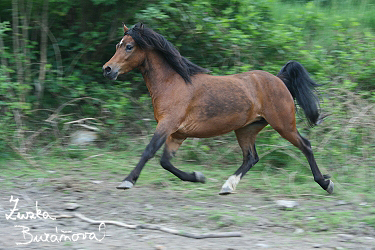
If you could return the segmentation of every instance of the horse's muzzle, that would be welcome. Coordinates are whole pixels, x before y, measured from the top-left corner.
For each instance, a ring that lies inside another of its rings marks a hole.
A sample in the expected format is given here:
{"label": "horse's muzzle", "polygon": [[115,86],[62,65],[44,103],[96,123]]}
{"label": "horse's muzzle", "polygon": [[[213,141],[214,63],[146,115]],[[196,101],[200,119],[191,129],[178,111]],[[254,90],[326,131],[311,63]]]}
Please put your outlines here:
{"label": "horse's muzzle", "polygon": [[110,66],[103,66],[103,73],[104,77],[109,78],[111,80],[116,80],[118,76],[118,69],[111,68]]}

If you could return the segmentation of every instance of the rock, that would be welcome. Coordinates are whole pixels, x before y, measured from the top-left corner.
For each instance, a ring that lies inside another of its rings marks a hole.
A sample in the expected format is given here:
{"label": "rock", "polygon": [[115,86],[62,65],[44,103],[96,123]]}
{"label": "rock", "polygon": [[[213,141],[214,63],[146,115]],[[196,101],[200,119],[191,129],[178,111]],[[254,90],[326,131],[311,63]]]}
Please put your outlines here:
{"label": "rock", "polygon": [[79,208],[80,206],[79,204],[75,203],[66,203],[65,205],[65,209],[68,210],[73,211]]}
{"label": "rock", "polygon": [[268,245],[264,243],[257,243],[255,246],[262,248],[269,248],[269,245]]}
{"label": "rock", "polygon": [[340,234],[336,235],[340,238],[340,241],[344,242],[353,240],[354,238],[354,236],[349,234]]}
{"label": "rock", "polygon": [[104,181],[100,181],[94,180],[90,182],[94,183],[92,184],[99,184],[103,182]]}
{"label": "rock", "polygon": [[277,200],[276,203],[279,208],[285,210],[290,210],[300,205],[298,203],[297,201],[283,200]]}
{"label": "rock", "polygon": [[300,234],[306,232],[304,230],[300,228],[296,228],[294,232],[294,234]]}
{"label": "rock", "polygon": [[340,200],[336,203],[336,207],[337,206],[347,205],[348,203],[342,200]]}
{"label": "rock", "polygon": [[364,240],[371,241],[375,241],[375,238],[371,237],[370,237],[366,236],[368,237],[363,237]]}

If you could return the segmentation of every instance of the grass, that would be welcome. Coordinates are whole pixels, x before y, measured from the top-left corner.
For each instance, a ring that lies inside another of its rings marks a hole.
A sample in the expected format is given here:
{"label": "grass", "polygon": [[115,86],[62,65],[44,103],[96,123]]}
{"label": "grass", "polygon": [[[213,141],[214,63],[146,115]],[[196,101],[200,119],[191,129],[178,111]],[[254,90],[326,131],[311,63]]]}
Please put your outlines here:
{"label": "grass", "polygon": [[305,13],[309,14],[313,13],[320,16],[324,16],[324,21],[330,24],[334,22],[338,19],[349,20],[355,20],[361,24],[361,28],[375,30],[375,19],[374,15],[375,9],[375,2],[371,0],[332,0],[330,4],[323,4],[324,1],[320,0],[304,1],[288,1],[276,0],[272,6],[272,16],[277,20],[283,20],[287,19],[286,13],[289,14],[296,14],[297,18],[299,13]]}
{"label": "grass", "polygon": [[[296,199],[313,204],[308,209],[298,208],[292,211],[280,211],[271,207],[265,210],[268,214],[272,225],[282,227],[289,224],[309,232],[321,232],[327,230],[351,230],[362,223],[375,228],[375,211],[371,205],[375,203],[372,176],[375,170],[359,168],[355,169],[349,164],[346,169],[338,169],[332,172],[336,186],[335,193],[329,196],[315,183],[307,166],[301,166],[302,154],[298,154],[290,145],[283,149],[290,150],[295,156],[286,155],[286,160],[290,162],[283,169],[272,165],[272,153],[265,155],[261,160],[244,178],[238,186],[236,196],[246,198],[252,192],[267,200],[286,199]],[[78,181],[85,182],[96,180],[119,182],[134,168],[145,146],[145,142],[131,145],[125,151],[117,152],[93,147],[82,149],[77,148],[74,157],[70,158],[69,148],[56,149],[60,157],[53,150],[46,155],[37,157],[36,161],[41,165],[40,169],[30,167],[23,161],[14,159],[2,160],[0,179],[2,179],[2,185],[8,188],[15,187],[15,178],[22,178],[25,183],[32,182],[38,182],[38,178],[60,179],[66,176],[70,176]],[[208,161],[205,165],[194,162],[188,162],[178,155],[173,161],[177,167],[185,171],[202,171],[208,180],[206,184],[183,182],[159,166],[160,154],[147,163],[137,183],[140,186],[147,186],[161,190],[172,190],[180,193],[187,198],[199,201],[205,201],[217,197],[222,184],[235,170],[240,162],[228,164],[220,164],[211,154],[212,162]],[[254,215],[246,218],[241,216],[241,211],[250,209],[241,205],[237,206],[225,207],[218,209],[214,207],[208,209],[196,205],[192,206],[188,205],[182,209],[193,210],[201,210],[213,224],[218,228],[234,225],[243,226],[257,222],[257,213],[263,213],[262,209],[254,211]],[[334,203],[341,200],[354,206],[335,207]],[[320,208],[314,209],[316,204],[330,204],[327,211]],[[193,150],[188,146],[182,146],[180,154],[186,154],[185,150]],[[237,151],[234,146],[231,150],[224,146],[227,150],[227,155]],[[260,152],[268,148],[268,144],[260,147]],[[227,138],[223,136],[220,143],[224,145]],[[363,206],[358,205],[362,203],[369,205]],[[341,176],[342,171],[347,174]],[[319,162],[324,160],[318,157]],[[315,219],[309,220],[309,216]],[[274,156],[280,157],[279,153]],[[46,183],[39,185],[50,185]],[[346,176],[351,171],[350,176]]]}
{"label": "grass", "polygon": [[285,23],[290,24],[301,23],[302,19],[304,24],[302,28],[306,37],[306,40],[310,40],[311,44],[315,46],[319,45],[329,49],[333,43],[333,37],[337,29],[336,24],[339,22],[346,26],[356,26],[356,29],[364,31],[375,31],[375,2],[371,0],[338,0],[324,1],[320,0],[306,1],[288,1],[276,0],[272,5],[272,15],[275,19],[277,23]]}

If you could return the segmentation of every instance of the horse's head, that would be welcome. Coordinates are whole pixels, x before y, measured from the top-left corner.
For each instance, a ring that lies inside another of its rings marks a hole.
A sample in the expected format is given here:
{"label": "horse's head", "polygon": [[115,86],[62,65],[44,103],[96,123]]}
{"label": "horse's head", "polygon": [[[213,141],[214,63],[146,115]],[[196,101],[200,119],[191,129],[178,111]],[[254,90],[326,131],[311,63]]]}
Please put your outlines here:
{"label": "horse's head", "polygon": [[116,51],[112,58],[103,66],[103,75],[108,78],[112,80],[117,80],[118,75],[126,73],[136,68],[142,64],[145,58],[145,51],[140,48],[135,42],[131,36],[127,34],[128,29],[124,24],[124,32],[125,34],[121,41],[116,45]]}

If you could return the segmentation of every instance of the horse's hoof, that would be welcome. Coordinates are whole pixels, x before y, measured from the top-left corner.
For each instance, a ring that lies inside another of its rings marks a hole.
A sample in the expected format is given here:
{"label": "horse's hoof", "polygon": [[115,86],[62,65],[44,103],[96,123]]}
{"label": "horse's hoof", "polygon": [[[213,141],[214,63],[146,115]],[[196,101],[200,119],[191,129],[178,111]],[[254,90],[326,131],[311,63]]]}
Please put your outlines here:
{"label": "horse's hoof", "polygon": [[225,187],[223,187],[219,193],[219,195],[227,195],[233,193],[234,190],[227,186]]}
{"label": "horse's hoof", "polygon": [[195,172],[195,171],[193,172],[196,178],[197,182],[205,183],[205,175],[204,177],[203,173],[199,172]]}
{"label": "horse's hoof", "polygon": [[332,194],[334,189],[334,183],[330,180],[329,179],[329,184],[326,190],[329,194]]}
{"label": "horse's hoof", "polygon": [[120,189],[128,189],[132,188],[134,184],[129,181],[123,181],[120,185],[115,188]]}

